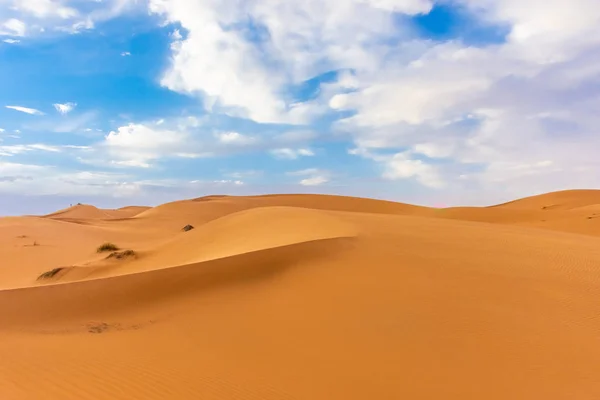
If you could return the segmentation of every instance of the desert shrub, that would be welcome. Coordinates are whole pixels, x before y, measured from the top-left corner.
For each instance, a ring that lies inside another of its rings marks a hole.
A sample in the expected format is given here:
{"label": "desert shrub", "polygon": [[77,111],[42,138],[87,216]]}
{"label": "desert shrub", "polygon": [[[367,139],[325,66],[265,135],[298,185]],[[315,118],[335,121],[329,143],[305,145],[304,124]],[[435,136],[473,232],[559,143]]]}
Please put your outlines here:
{"label": "desert shrub", "polygon": [[110,251],[115,251],[119,250],[118,246],[115,245],[115,244],[108,242],[106,242],[97,248],[97,252],[100,253]]}
{"label": "desert shrub", "polygon": [[107,259],[115,258],[116,259],[123,259],[129,257],[135,256],[136,255],[135,251],[131,250],[127,250],[119,252],[114,252],[110,253],[107,257]]}
{"label": "desert shrub", "polygon": [[37,280],[48,279],[52,278],[53,277],[59,272],[65,268],[59,267],[46,272],[45,272],[38,277]]}
{"label": "desert shrub", "polygon": [[181,229],[183,230],[181,231],[187,232],[195,228],[191,225],[187,225]]}

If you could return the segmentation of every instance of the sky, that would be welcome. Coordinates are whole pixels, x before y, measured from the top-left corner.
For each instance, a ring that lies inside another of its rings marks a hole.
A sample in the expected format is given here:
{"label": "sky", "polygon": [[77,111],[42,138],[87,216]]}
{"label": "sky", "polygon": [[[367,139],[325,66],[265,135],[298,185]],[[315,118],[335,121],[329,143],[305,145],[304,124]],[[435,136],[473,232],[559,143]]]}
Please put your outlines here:
{"label": "sky", "polygon": [[79,202],[102,206],[149,205],[212,194],[325,193],[369,197],[434,206],[487,205],[554,190],[600,187],[600,8],[594,0],[307,0],[0,0],[0,215],[45,213]]}

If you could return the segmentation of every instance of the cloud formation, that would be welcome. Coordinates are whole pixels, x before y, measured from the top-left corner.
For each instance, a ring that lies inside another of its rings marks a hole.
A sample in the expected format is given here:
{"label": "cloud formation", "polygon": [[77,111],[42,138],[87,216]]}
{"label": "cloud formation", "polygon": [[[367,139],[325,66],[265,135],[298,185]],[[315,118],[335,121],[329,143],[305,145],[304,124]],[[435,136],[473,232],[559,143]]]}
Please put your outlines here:
{"label": "cloud formation", "polygon": [[257,142],[257,139],[253,137],[241,134],[237,132],[220,132],[215,135],[219,142],[224,145],[241,146],[248,146],[253,144]]}
{"label": "cloud formation", "polygon": [[206,109],[216,109],[234,115],[247,117],[258,122],[277,122],[304,123],[323,112],[316,103],[300,102],[285,94],[286,88],[323,73],[342,68],[362,67],[370,64],[369,49],[381,52],[379,41],[397,35],[393,13],[412,15],[427,12],[433,7],[429,0],[348,0],[342,5],[333,0],[318,2],[289,2],[285,4],[272,0],[238,2],[231,0],[216,3],[206,0],[150,0],[149,7],[151,11],[162,16],[168,21],[179,23],[188,32],[185,39],[179,34],[173,36],[173,63],[162,79],[163,85],[178,92],[204,95]]}
{"label": "cloud formation", "polygon": [[28,114],[33,115],[44,115],[44,113],[36,109],[19,106],[5,106],[5,108],[10,109]]}
{"label": "cloud formation", "polygon": [[22,21],[15,18],[12,18],[7,20],[0,24],[0,36],[4,35],[7,36],[15,36],[20,37],[25,36],[26,30],[26,24]]}
{"label": "cloud formation", "polygon": [[33,151],[59,152],[60,152],[62,147],[43,144],[19,144],[15,145],[0,145],[0,156],[13,156],[15,155]]}
{"label": "cloud formation", "polygon": [[276,158],[281,159],[295,160],[301,157],[310,157],[315,155],[314,151],[309,148],[300,148],[296,149],[290,148],[279,148],[271,150],[271,154]]}
{"label": "cloud formation", "polygon": [[53,104],[53,105],[57,112],[58,112],[63,115],[65,115],[72,111],[77,105],[76,103],[68,102],[70,103],[66,103],[62,104],[58,103]]}
{"label": "cloud formation", "polygon": [[[78,2],[74,2],[66,0],[0,0],[0,35],[15,36],[36,36],[62,32],[70,34],[74,34],[93,29],[98,23],[112,19],[142,4],[134,0],[113,0]],[[1,18],[6,15],[12,17],[3,21]]]}
{"label": "cloud formation", "polygon": [[107,151],[108,155],[113,157],[112,164],[117,165],[131,167],[141,167],[146,168],[151,166],[151,162],[158,159],[171,156],[178,157],[199,157],[203,155],[190,152],[191,145],[189,141],[189,137],[186,133],[162,129],[157,129],[141,124],[131,124],[120,127],[116,130],[111,132],[105,137],[105,141],[100,144],[100,149]]}
{"label": "cloud formation", "polygon": [[[313,142],[334,138],[342,153],[351,148],[349,159],[373,167],[374,175],[391,186],[410,183],[451,203],[458,193],[481,193],[473,202],[487,202],[569,187],[595,187],[600,185],[598,171],[600,79],[600,12],[596,0],[377,0],[283,2],[272,0],[151,0],[143,4],[122,0],[109,0],[82,8],[79,3],[54,0],[0,0],[0,33],[8,44],[39,33],[41,28],[64,29],[65,33],[92,29],[98,21],[110,19],[129,7],[159,15],[170,26],[171,54],[159,81],[162,87],[197,98],[207,113],[177,124],[167,118],[159,123],[113,123],[104,139],[87,150],[101,159],[106,155],[114,167],[147,169],[162,159],[203,157],[267,152],[275,165],[321,161],[324,147]],[[480,25],[506,32],[506,36],[475,45],[460,37],[434,40],[413,29],[412,17],[425,14],[438,5],[452,8]],[[324,184],[331,175],[316,173],[300,177],[304,185]],[[210,126],[224,114],[247,128]],[[6,107],[39,116],[41,111],[19,106]],[[72,110],[67,104],[55,104],[61,114]],[[73,132],[72,123],[59,132]],[[154,115],[146,119],[156,121],[162,115]],[[67,124],[70,117],[62,118],[61,126]]]}
{"label": "cloud formation", "polygon": [[324,184],[330,181],[330,175],[331,175],[329,171],[323,170],[316,168],[309,168],[303,170],[288,172],[287,175],[292,176],[296,176],[303,177],[298,183],[299,185],[306,186],[319,186]]}
{"label": "cloud formation", "polygon": [[[516,196],[527,190],[543,191],[557,189],[573,183],[572,174],[595,167],[598,141],[594,126],[599,125],[594,111],[598,105],[596,86],[600,75],[600,11],[593,0],[562,0],[522,2],[515,0],[454,0],[450,5],[464,9],[483,24],[507,29],[506,42],[471,47],[460,40],[436,41],[418,37],[409,27],[397,22],[399,14],[410,16],[430,12],[433,1],[382,1],[314,2],[234,1],[151,0],[149,10],[183,26],[187,35],[173,35],[173,61],[161,80],[163,85],[178,92],[203,96],[207,110],[245,117],[257,122],[309,123],[324,113],[342,112],[349,116],[335,124],[336,131],[347,135],[381,167],[381,177],[392,180],[412,179],[430,188],[478,186],[481,190],[494,190],[497,181],[511,182]],[[299,100],[289,94],[288,89],[329,71],[342,71],[335,82],[322,85],[317,99]],[[305,155],[289,147],[271,152],[278,157],[292,159]],[[577,179],[588,186],[599,184],[593,176]]]}

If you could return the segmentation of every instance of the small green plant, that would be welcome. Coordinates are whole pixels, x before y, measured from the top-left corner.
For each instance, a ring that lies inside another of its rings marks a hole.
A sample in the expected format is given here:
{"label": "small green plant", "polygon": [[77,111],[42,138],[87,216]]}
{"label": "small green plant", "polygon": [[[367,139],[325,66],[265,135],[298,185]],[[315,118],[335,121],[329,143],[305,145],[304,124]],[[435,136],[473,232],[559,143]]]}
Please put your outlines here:
{"label": "small green plant", "polygon": [[108,242],[106,242],[97,248],[97,252],[99,253],[111,251],[115,251],[119,250],[118,246],[115,245],[115,244]]}
{"label": "small green plant", "polygon": [[61,267],[58,267],[46,272],[45,272],[38,277],[37,280],[49,279],[52,278],[58,273],[65,268]]}

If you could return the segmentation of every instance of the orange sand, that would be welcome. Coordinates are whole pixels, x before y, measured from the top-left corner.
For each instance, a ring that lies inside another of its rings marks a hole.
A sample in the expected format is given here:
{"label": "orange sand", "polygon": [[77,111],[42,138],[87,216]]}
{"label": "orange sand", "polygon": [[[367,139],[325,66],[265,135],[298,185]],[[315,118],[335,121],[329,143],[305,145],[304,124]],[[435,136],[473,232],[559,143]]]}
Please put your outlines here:
{"label": "orange sand", "polygon": [[[0,218],[0,399],[70,399],[335,400],[382,399],[597,400],[600,394],[600,191],[566,191],[528,198],[493,207],[436,209],[366,199],[310,195],[279,195],[248,197],[215,196],[172,203],[149,209],[132,207],[116,210],[100,210],[92,206],[77,206],[43,217]],[[134,257],[106,259],[108,253],[96,254],[96,248],[106,240],[137,253]],[[58,267],[64,268],[49,279],[37,280],[38,275]],[[185,224],[192,224],[196,229],[182,233]]]}

